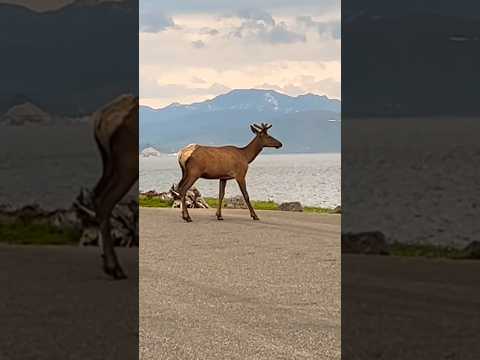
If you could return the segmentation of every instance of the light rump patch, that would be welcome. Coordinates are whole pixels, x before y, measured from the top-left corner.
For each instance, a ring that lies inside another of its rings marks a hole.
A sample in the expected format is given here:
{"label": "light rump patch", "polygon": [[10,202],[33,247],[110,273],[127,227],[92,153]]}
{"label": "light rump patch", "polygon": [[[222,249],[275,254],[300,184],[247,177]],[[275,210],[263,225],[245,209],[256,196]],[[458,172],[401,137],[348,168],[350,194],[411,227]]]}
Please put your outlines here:
{"label": "light rump patch", "polygon": [[187,161],[191,156],[196,149],[198,149],[199,145],[197,144],[189,144],[181,150],[180,151],[178,155],[178,161],[181,167],[185,169],[185,166]]}
{"label": "light rump patch", "polygon": [[97,139],[105,149],[109,149],[109,140],[113,134],[125,120],[129,114],[137,104],[135,97],[131,95],[121,95],[96,112],[93,117],[95,132]]}

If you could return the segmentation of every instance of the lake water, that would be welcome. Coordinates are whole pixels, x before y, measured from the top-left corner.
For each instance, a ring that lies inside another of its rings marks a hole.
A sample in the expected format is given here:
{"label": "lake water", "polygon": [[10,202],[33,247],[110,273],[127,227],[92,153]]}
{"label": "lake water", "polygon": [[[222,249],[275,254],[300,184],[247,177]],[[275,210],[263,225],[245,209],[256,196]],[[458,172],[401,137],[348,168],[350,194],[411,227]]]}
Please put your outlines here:
{"label": "lake water", "polygon": [[[0,205],[16,207],[36,203],[47,209],[68,208],[83,187],[92,188],[101,174],[101,163],[99,154],[93,139],[91,125],[82,126],[4,127],[0,128]],[[252,199],[271,199],[278,202],[287,201],[300,201],[305,205],[333,207],[340,204],[340,154],[288,154],[284,155],[260,155],[251,165],[247,179],[247,186]],[[167,191],[172,184],[180,180],[181,174],[176,157],[160,157],[156,158],[140,158],[140,174],[139,185],[141,190]],[[204,196],[218,197],[218,181],[210,180],[200,180],[196,185]],[[226,188],[227,196],[240,195],[236,181],[229,181]]]}
{"label": "lake water", "polygon": [[[276,202],[299,201],[304,205],[328,207],[334,207],[341,204],[341,154],[294,154],[270,155],[259,155],[250,166],[247,176],[247,187],[251,199],[264,200],[272,200]],[[181,173],[176,156],[140,158],[140,173],[139,186],[141,191],[155,190],[160,191],[167,191],[173,183],[177,183],[181,178]],[[219,180],[209,180],[199,179],[195,185],[205,197],[218,197]],[[234,180],[227,182],[226,197],[241,195],[238,185]]]}

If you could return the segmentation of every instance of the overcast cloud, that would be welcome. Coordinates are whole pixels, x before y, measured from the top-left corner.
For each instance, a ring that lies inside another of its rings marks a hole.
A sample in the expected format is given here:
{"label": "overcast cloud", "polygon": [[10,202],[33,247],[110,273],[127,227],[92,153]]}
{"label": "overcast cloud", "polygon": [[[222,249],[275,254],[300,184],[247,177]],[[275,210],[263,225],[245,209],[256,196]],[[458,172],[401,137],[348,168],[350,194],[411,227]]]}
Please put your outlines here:
{"label": "overcast cloud", "polygon": [[165,1],[141,0],[142,15],[140,19],[140,81],[140,97],[142,104],[154,107],[163,107],[173,102],[188,103],[204,100],[237,88],[264,88],[273,89],[291,95],[298,95],[309,92],[340,99],[340,0],[261,1],[261,8],[258,1],[246,0],[239,2],[220,0]]}

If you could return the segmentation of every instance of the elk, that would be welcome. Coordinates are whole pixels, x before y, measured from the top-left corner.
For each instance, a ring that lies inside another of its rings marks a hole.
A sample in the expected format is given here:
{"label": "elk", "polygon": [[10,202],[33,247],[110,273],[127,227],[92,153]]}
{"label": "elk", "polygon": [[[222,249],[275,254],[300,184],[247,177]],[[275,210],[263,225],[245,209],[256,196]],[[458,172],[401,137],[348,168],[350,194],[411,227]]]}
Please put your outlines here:
{"label": "elk", "polygon": [[264,147],[273,147],[278,149],[282,147],[282,143],[268,134],[268,131],[273,125],[263,124],[260,125],[254,124],[250,126],[251,130],[255,135],[252,141],[246,146],[241,148],[234,146],[226,146],[216,147],[191,144],[179,151],[178,156],[178,161],[182,171],[182,178],[178,185],[178,192],[181,198],[181,205],[182,217],[187,223],[192,221],[186,206],[185,197],[188,190],[195,182],[198,178],[209,179],[219,179],[219,197],[218,208],[216,214],[217,220],[223,220],[221,211],[227,180],[235,179],[238,184],[250,212],[250,216],[255,220],[259,220],[250,202],[245,179],[249,164],[257,157]]}
{"label": "elk", "polygon": [[93,204],[96,221],[99,227],[104,272],[115,279],[123,279],[127,277],[121,267],[114,249],[113,241],[110,231],[110,217],[115,206],[125,195],[138,179],[138,136],[139,132],[138,117],[139,106],[137,97],[130,95],[122,95],[95,113],[93,118],[94,124],[94,136],[102,159],[103,169],[102,175],[93,191]]}

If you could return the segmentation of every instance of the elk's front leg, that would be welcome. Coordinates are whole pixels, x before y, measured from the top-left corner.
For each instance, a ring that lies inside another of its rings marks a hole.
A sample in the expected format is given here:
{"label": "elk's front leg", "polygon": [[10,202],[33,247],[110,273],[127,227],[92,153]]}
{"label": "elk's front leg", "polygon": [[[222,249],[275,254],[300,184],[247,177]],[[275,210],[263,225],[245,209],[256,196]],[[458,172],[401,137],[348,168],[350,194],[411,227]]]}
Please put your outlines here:
{"label": "elk's front leg", "polygon": [[218,206],[216,214],[218,220],[223,220],[223,218],[221,212],[222,206],[222,202],[224,197],[226,184],[227,180],[223,179],[220,179],[219,184],[219,199]]}
{"label": "elk's front leg", "polygon": [[251,216],[253,220],[259,220],[259,219],[254,210],[250,202],[248,193],[246,187],[246,182],[244,178],[238,178],[236,180],[239,186],[245,201],[248,207],[250,212],[250,216]]}

